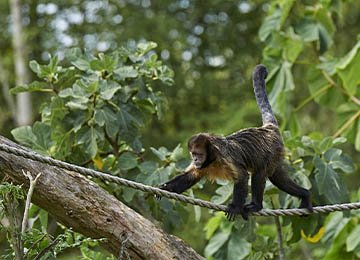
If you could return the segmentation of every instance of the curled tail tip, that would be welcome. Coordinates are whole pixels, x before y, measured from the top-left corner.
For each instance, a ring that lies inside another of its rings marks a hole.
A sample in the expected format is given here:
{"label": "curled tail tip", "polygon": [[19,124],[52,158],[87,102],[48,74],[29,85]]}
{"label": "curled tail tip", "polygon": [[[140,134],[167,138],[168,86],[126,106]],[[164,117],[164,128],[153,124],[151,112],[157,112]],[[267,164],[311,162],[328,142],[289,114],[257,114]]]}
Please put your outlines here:
{"label": "curled tail tip", "polygon": [[266,79],[268,72],[267,74],[267,70],[265,66],[261,64],[260,64],[256,66],[253,73],[253,79],[259,79],[260,76],[260,79]]}

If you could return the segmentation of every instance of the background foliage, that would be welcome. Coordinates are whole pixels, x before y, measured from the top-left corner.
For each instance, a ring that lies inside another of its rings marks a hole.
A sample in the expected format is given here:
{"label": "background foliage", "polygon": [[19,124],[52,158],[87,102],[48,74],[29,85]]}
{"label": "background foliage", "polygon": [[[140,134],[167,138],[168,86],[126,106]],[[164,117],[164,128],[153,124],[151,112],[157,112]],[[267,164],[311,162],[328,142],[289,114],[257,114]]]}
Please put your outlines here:
{"label": "background foliage", "polygon": [[[269,71],[267,82],[270,99],[280,123],[287,149],[286,154],[290,175],[301,185],[311,189],[315,206],[359,200],[358,155],[360,148],[360,96],[359,89],[360,39],[357,28],[360,21],[358,2],[334,0],[305,1],[279,0],[269,2],[259,1],[151,1],[147,0],[107,1],[63,1],[56,3],[40,1],[24,1],[23,15],[30,63],[34,81],[30,85],[16,87],[11,92],[31,91],[38,114],[34,115],[35,123],[31,126],[15,128],[4,101],[0,106],[4,112],[0,118],[1,133],[14,138],[41,153],[151,185],[162,183],[186,167],[188,162],[182,146],[193,133],[201,131],[225,135],[246,127],[260,125],[261,120],[251,88],[251,74],[255,65],[261,62],[267,66]],[[166,231],[176,234],[209,259],[275,259],[279,257],[276,228],[272,218],[252,218],[248,223],[239,219],[230,224],[222,214],[164,199],[159,204],[145,194],[126,188],[100,183],[104,188],[148,218],[161,223]],[[360,241],[357,237],[360,213],[353,211],[349,213],[335,213],[327,215],[313,215],[307,218],[285,217],[280,219],[285,243],[286,255],[295,259],[333,259],[360,258]],[[189,195],[224,204],[231,196],[231,183],[218,181],[214,184],[202,182],[189,191]],[[0,48],[8,76],[12,73],[11,29],[7,1],[2,1],[0,22],[5,30],[1,31]],[[280,192],[267,182],[264,208],[297,207],[299,200]]]}

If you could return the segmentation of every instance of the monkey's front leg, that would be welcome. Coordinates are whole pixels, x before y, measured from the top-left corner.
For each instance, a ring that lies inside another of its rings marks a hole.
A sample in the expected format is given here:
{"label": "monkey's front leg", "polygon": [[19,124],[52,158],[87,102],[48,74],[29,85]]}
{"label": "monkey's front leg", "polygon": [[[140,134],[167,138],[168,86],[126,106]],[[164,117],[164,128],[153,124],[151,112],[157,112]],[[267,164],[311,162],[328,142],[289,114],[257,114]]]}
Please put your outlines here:
{"label": "monkey's front leg", "polygon": [[246,173],[245,175],[241,176],[241,180],[237,181],[234,185],[233,195],[233,199],[232,201],[227,207],[225,214],[228,220],[231,221],[235,220],[236,215],[241,214],[242,217],[246,220],[248,219],[248,215],[244,208],[245,201],[248,193],[248,174]]}
{"label": "monkey's front leg", "polygon": [[[176,176],[175,178],[161,185],[159,188],[167,191],[174,192],[180,194],[198,182],[200,179],[195,176],[190,172],[191,173],[187,173]],[[161,196],[155,195],[155,198],[159,200],[161,199]]]}

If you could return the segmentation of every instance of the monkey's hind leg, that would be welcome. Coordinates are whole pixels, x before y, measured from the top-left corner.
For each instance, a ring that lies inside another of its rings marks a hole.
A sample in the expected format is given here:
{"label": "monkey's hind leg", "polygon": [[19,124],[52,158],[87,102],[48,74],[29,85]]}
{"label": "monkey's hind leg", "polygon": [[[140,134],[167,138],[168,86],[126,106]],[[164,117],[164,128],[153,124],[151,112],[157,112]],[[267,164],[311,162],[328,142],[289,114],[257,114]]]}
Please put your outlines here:
{"label": "monkey's hind leg", "polygon": [[299,208],[305,208],[311,211],[312,211],[311,195],[310,191],[298,185],[293,181],[291,180],[286,171],[284,165],[283,165],[276,171],[275,171],[273,175],[269,177],[270,181],[277,187],[281,190],[293,196],[299,197],[301,199],[301,203]]}
{"label": "monkey's hind leg", "polygon": [[244,206],[244,209],[247,213],[248,214],[252,212],[256,212],[261,210],[263,208],[262,204],[263,200],[263,195],[265,187],[266,179],[266,174],[264,170],[254,173],[251,177],[251,185],[252,201],[251,203]]}
{"label": "monkey's hind leg", "polygon": [[248,192],[248,175],[246,171],[245,171],[241,177],[241,179],[237,181],[234,185],[233,195],[233,199],[231,203],[227,206],[225,213],[226,216],[229,221],[234,221],[236,216],[236,215],[241,214],[242,217],[246,220],[248,219],[248,215],[244,210],[244,205]]}

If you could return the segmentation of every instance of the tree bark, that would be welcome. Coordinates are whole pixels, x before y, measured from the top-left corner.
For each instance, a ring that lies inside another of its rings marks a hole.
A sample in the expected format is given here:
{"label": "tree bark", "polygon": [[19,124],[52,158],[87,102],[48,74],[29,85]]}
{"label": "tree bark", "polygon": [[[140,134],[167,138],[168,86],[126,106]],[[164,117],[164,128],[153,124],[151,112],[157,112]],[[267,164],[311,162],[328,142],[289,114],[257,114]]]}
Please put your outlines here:
{"label": "tree bark", "polygon": [[[21,4],[20,0],[10,0],[11,13],[12,17],[13,35],[13,43],[14,55],[15,67],[16,85],[23,85],[29,83],[29,77],[27,68],[26,49],[24,42],[22,30],[22,25]],[[18,93],[17,96],[17,107],[16,120],[18,125],[30,125],[31,121],[32,110],[30,93]]]}
{"label": "tree bark", "polygon": [[[30,172],[35,177],[40,171],[42,174],[36,185],[32,198],[32,202],[47,211],[58,221],[78,232],[93,238],[108,238],[103,246],[117,256],[120,252],[123,239],[122,235],[125,231],[129,239],[126,244],[126,248],[132,260],[141,259],[167,260],[172,259],[204,259],[177,237],[165,233],[153,223],[143,217],[133,210],[129,208],[95,183],[80,174],[6,153],[0,150],[0,175],[8,175],[14,183],[20,184],[24,183],[25,188],[28,188],[28,178],[22,174],[22,170]],[[29,149],[16,144],[5,138],[0,136],[0,144],[5,144],[29,151]]]}

